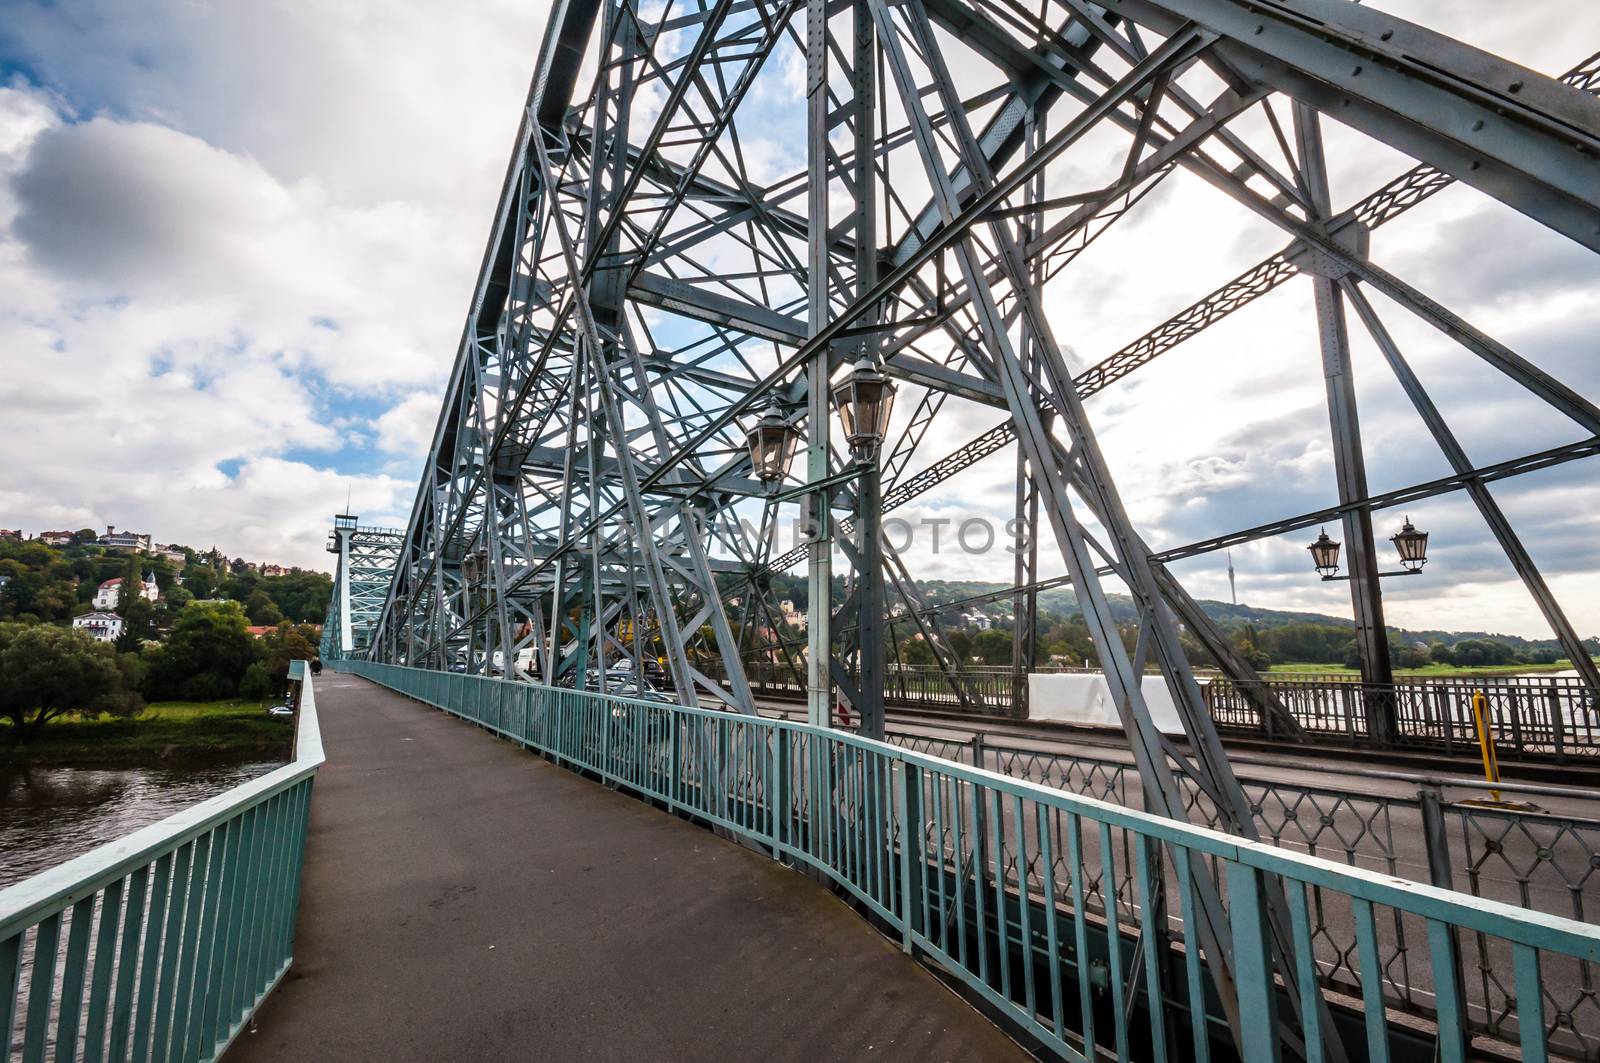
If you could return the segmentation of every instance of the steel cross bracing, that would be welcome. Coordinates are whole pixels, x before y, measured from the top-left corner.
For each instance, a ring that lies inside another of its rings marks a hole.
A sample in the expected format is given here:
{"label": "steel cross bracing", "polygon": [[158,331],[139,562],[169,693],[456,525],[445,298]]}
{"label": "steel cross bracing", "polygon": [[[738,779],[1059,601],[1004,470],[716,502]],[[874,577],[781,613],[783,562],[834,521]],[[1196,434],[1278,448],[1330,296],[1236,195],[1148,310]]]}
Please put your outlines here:
{"label": "steel cross bracing", "polygon": [[366,656],[392,584],[403,535],[398,529],[361,527],[354,516],[339,515],[329,539],[328,551],[337,557],[334,587],[323,626],[319,653],[324,660]]}
{"label": "steel cross bracing", "polygon": [[[1489,484],[1594,453],[1600,414],[1589,400],[1371,259],[1369,233],[1455,182],[1469,186],[1592,250],[1600,246],[1600,63],[1553,79],[1348,0],[712,0],[692,5],[562,0],[552,11],[433,440],[368,657],[592,689],[653,674],[679,701],[753,710],[747,665],[782,666],[805,680],[813,722],[825,723],[841,696],[877,727],[893,618],[914,625],[959,693],[960,668],[903,557],[881,540],[880,517],[1001,451],[1009,454],[1016,518],[1037,533],[1013,572],[1018,674],[1032,661],[1033,591],[1067,581],[1075,588],[1153,809],[1184,818],[1183,786],[1204,790],[1233,830],[1249,835],[1251,818],[1177,637],[1182,623],[1238,681],[1255,675],[1164,564],[1329,519],[1343,521],[1360,574],[1351,582],[1370,679],[1383,676],[1382,605],[1371,564],[1373,510],[1446,491],[1465,490],[1579,667],[1588,657]],[[1131,522],[1083,401],[1297,275],[1310,278],[1339,473],[1334,506],[1155,552]],[[1145,209],[1163,182],[1201,182],[1284,233],[1285,249],[1086,371],[1070,373],[1046,299],[1049,284],[1068,282],[1082,253]],[[1577,425],[1576,442],[1511,462],[1476,466],[1382,320],[1371,290],[1427,323]],[[1453,472],[1444,479],[1375,495],[1368,489],[1348,361],[1349,311],[1370,335]],[[857,358],[879,362],[907,391],[879,455],[852,454],[831,424],[830,383]],[[1320,113],[1418,163],[1349,208],[1334,203],[1321,163]],[[787,483],[769,488],[753,474],[744,429],[772,402],[806,443]],[[1199,947],[1236,1026],[1227,906],[1204,866],[1195,866]],[[809,627],[803,638],[780,620],[769,581],[807,564]],[[1159,669],[1193,752],[1182,753],[1154,727],[1140,677]],[[956,412],[1002,410],[1006,419],[941,459],[923,452],[948,441]],[[1296,978],[1281,906],[1268,897],[1265,919],[1286,982]],[[1131,650],[1110,613],[1108,585],[1130,595],[1138,616]],[[779,529],[804,511],[811,540],[785,552]],[[1053,548],[1068,576],[1041,580]],[[1282,1031],[1291,1044],[1305,1019],[1297,1012]]]}

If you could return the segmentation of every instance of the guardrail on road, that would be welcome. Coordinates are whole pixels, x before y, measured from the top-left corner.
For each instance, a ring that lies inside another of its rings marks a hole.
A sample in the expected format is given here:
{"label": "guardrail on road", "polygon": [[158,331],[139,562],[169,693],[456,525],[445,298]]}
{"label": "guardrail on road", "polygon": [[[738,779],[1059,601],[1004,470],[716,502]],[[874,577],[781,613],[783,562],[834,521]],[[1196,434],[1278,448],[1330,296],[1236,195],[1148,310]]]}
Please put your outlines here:
{"label": "guardrail on road", "polygon": [[[1095,1044],[1125,1058],[1204,1058],[1217,1028],[1206,1007],[1207,977],[1195,929],[1180,923],[1183,950],[1166,950],[1167,920],[1149,921],[1146,912],[1195,912],[1194,867],[1211,866],[1226,883],[1246,1061],[1278,1059],[1279,976],[1301,989],[1308,1040],[1321,1044],[1323,1015],[1313,1004],[1311,904],[1342,906],[1355,930],[1347,965],[1354,975],[1354,1005],[1338,1009],[1345,1036],[1366,1044],[1368,1058],[1387,1058],[1392,1046],[1416,1043],[1415,1020],[1390,1023],[1378,926],[1388,920],[1410,920],[1426,943],[1411,962],[1430,971],[1438,1023],[1431,1051],[1447,1063],[1465,1059],[1469,1034],[1456,954],[1465,935],[1486,941],[1513,989],[1503,1027],[1529,1061],[1548,1058],[1561,1027],[1546,994],[1547,980],[1600,961],[1600,927],[1415,883],[1164,819],[931,755],[788,721],[637,701],[495,679],[347,660],[337,665],[737,835],[825,875],[891,928],[907,951],[921,951],[1063,1058],[1082,1059]],[[1265,915],[1269,893],[1281,887],[1287,899],[1293,970],[1276,962]],[[1135,900],[1127,913],[1092,896],[1118,897],[1117,876],[1129,875]],[[1125,846],[1134,854],[1131,872],[1100,856]],[[1127,1021],[1139,996],[1155,1003],[1142,1024]]]}
{"label": "guardrail on road", "polygon": [[[0,1061],[10,1061],[17,1046],[25,1063],[45,1060],[212,1060],[221,1055],[289,968],[312,783],[323,756],[313,688],[303,681],[292,761],[283,767],[0,891]],[[295,662],[297,679],[304,674],[304,662]]]}

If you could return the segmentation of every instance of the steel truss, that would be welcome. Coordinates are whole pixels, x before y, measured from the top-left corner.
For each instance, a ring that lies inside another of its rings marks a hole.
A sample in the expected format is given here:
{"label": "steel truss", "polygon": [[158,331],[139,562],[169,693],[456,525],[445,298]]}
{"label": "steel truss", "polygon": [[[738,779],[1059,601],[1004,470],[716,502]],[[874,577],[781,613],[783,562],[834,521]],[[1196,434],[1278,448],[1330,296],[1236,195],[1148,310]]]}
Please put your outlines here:
{"label": "steel truss", "polygon": [[403,534],[397,529],[360,526],[354,515],[342,514],[337,516],[329,537],[328,552],[337,556],[334,589],[323,624],[319,653],[324,660],[366,656],[393,582]]}
{"label": "steel truss", "polygon": [[[1267,690],[1164,565],[1166,561],[1335,518],[1344,521],[1364,671],[1376,683],[1390,678],[1370,514],[1376,508],[1453,489],[1467,492],[1573,659],[1600,685],[1573,629],[1489,489],[1490,482],[1592,453],[1600,412],[1583,396],[1370,259],[1368,234],[1454,182],[1466,184],[1593,250],[1600,244],[1600,64],[1553,79],[1348,0],[965,0],[712,0],[691,6],[564,0],[552,12],[427,462],[368,656],[374,659],[604,689],[619,665],[638,674],[659,662],[679,702],[753,711],[745,663],[780,661],[805,677],[813,722],[826,722],[841,696],[879,730],[890,612],[916,624],[948,676],[960,671],[903,560],[882,542],[879,517],[999,451],[1014,449],[1016,519],[1065,563],[1138,765],[1150,809],[1184,820],[1183,779],[1207,793],[1231,830],[1250,837],[1253,821],[1178,639],[1184,624],[1246,690]],[[1082,401],[1299,275],[1309,278],[1336,459],[1337,505],[1176,550],[1154,553],[1131,523]],[[1072,374],[1045,308],[1045,287],[1166,180],[1202,181],[1286,234],[1284,250],[1086,371]],[[1519,461],[1475,467],[1380,318],[1371,291],[1427,322],[1579,426],[1579,443]],[[1448,479],[1375,497],[1366,484],[1347,333],[1350,309],[1375,342],[1454,472]],[[829,380],[862,356],[913,386],[881,456],[861,460],[830,435]],[[1353,206],[1335,209],[1322,160],[1322,113],[1420,163]],[[805,463],[780,490],[754,480],[743,428],[771,401],[805,434]],[[1237,1030],[1228,912],[1206,867],[1196,864],[1198,942]],[[1006,421],[936,461],[923,453],[949,411],[965,403],[1004,410]],[[810,576],[805,646],[777,618],[768,580],[803,563]],[[1016,559],[1016,665],[1029,663],[1039,556]],[[1155,728],[1140,676],[1157,667],[1189,741],[1184,753]],[[803,133],[807,165],[776,181],[762,168],[771,128]],[[1127,649],[1107,601],[1107,576],[1135,601],[1137,640]],[[783,553],[777,529],[803,508],[810,540]],[[1091,179],[1065,192],[1049,179],[1069,163]],[[1287,942],[1282,899],[1268,904],[1267,932]],[[1266,693],[1257,694],[1288,735],[1296,727]],[[1385,734],[1385,705],[1372,705],[1369,733]],[[1280,974],[1295,982],[1294,958],[1279,945]],[[1320,1026],[1296,1012],[1283,1034]]]}

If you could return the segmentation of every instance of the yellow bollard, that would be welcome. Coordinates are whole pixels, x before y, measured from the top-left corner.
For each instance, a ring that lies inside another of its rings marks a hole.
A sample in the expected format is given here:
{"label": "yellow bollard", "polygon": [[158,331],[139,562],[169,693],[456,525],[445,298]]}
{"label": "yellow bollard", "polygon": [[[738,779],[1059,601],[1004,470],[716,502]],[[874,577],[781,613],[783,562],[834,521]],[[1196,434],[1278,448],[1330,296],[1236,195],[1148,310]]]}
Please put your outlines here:
{"label": "yellow bollard", "polygon": [[[1491,784],[1498,784],[1501,779],[1487,712],[1487,698],[1481,690],[1473,694],[1471,701],[1478,742],[1480,746],[1486,779]],[[1501,791],[1491,785],[1490,792],[1494,801],[1499,803],[1502,799]]]}

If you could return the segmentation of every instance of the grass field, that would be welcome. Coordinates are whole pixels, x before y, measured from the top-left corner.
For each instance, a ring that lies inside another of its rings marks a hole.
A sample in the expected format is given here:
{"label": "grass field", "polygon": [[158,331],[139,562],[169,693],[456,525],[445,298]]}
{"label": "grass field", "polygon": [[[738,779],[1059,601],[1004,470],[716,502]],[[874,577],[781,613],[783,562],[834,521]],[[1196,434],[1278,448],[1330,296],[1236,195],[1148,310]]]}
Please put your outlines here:
{"label": "grass field", "polygon": [[227,700],[212,702],[159,702],[150,704],[142,715],[132,719],[68,717],[48,724],[40,735],[24,745],[15,742],[10,722],[0,721],[0,763],[109,764],[134,764],[186,759],[288,759],[293,718],[268,716],[265,702]]}

